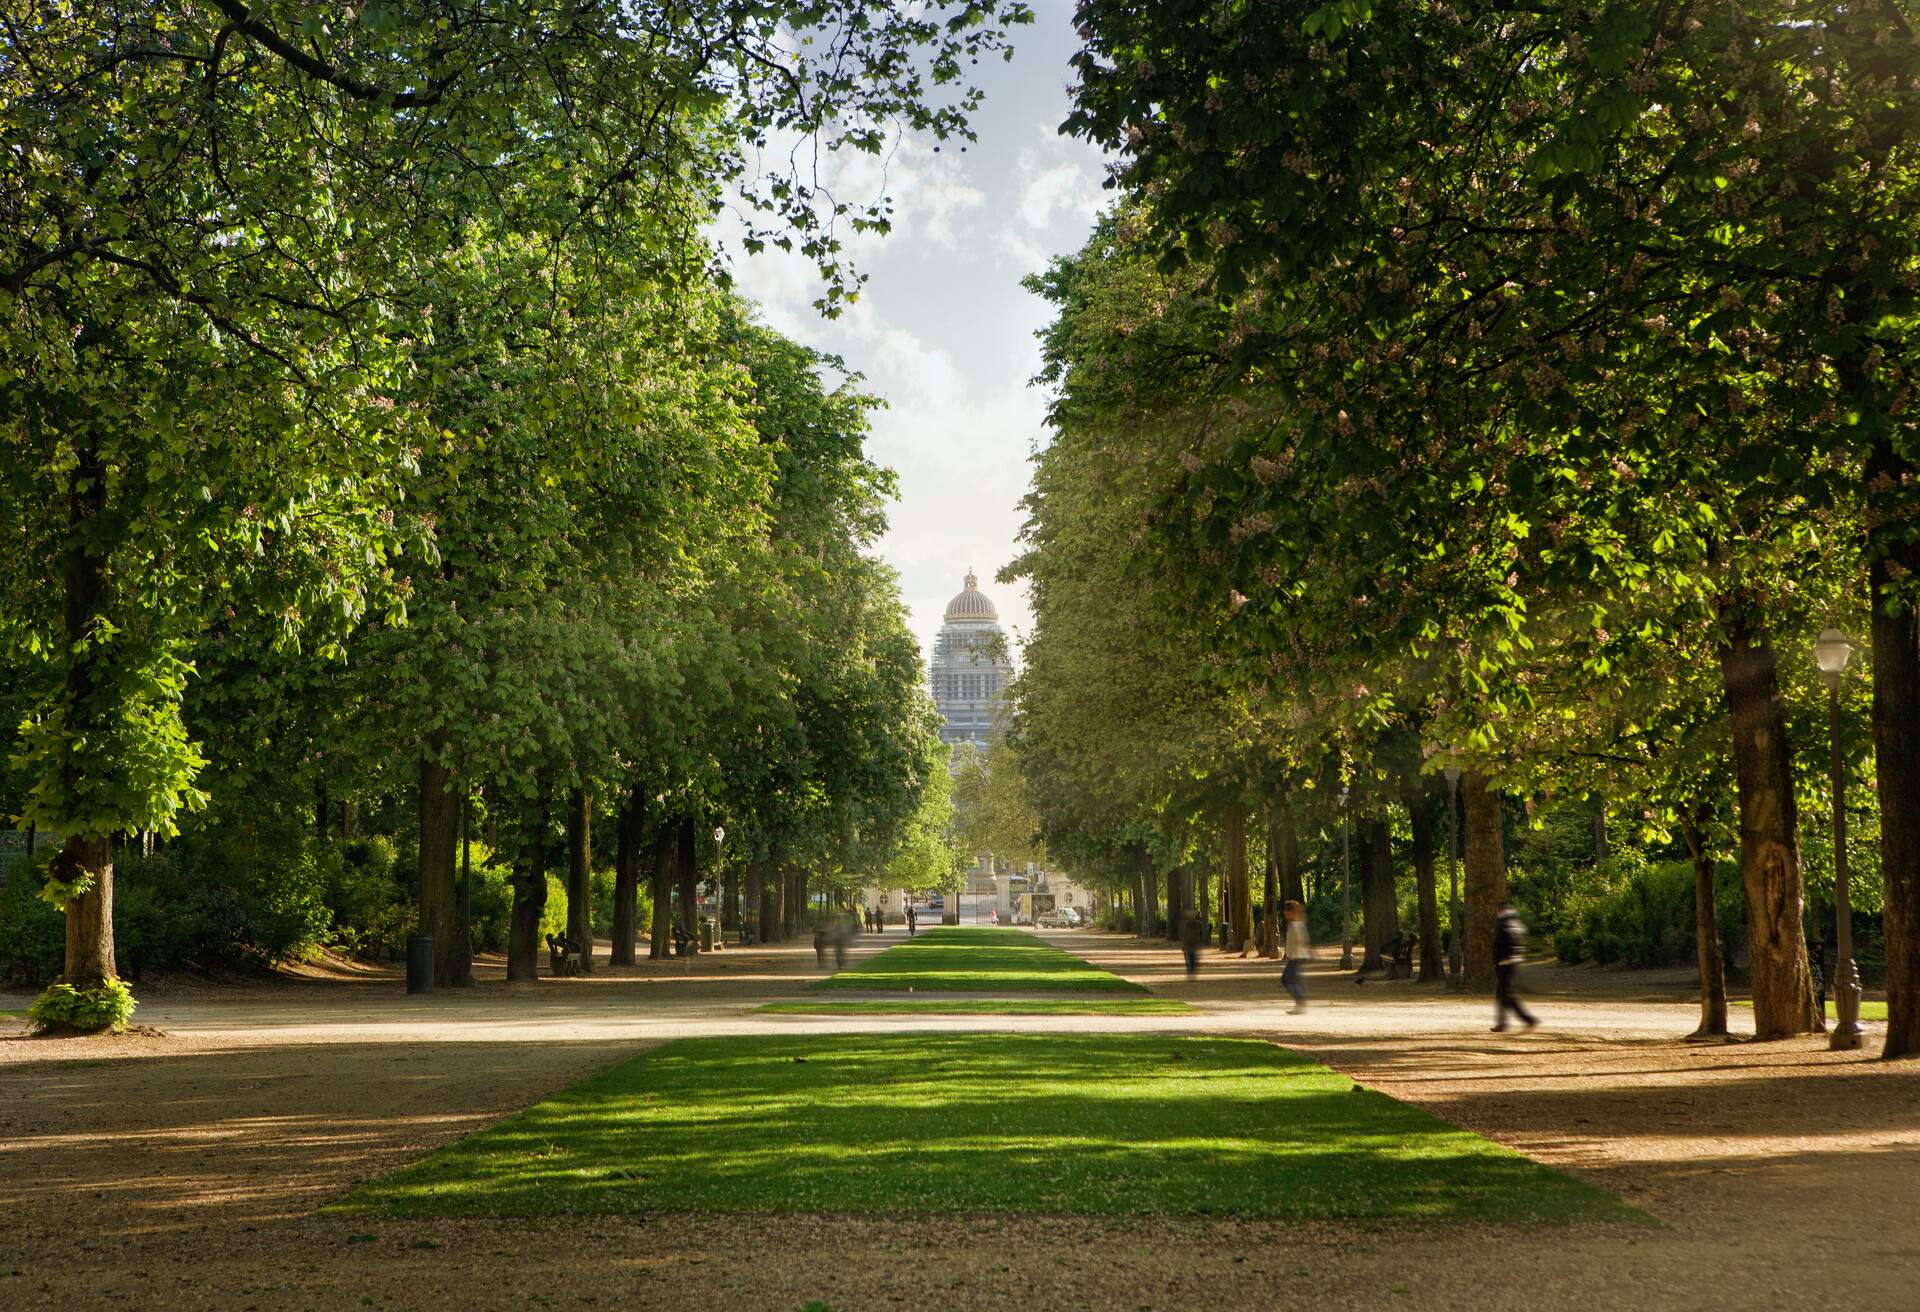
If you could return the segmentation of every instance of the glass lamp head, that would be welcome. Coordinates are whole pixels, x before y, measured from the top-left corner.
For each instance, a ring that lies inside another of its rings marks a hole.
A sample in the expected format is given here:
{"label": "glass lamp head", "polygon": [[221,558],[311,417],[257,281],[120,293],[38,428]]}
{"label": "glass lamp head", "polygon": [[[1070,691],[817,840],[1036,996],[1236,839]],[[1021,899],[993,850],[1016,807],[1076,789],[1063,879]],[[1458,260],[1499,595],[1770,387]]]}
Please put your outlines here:
{"label": "glass lamp head", "polygon": [[713,835],[716,846],[723,844],[725,835],[725,830],[723,826],[716,826]]}
{"label": "glass lamp head", "polygon": [[1820,671],[1831,679],[1837,679],[1845,670],[1854,648],[1840,631],[1830,628],[1822,631],[1814,643],[1814,656]]}

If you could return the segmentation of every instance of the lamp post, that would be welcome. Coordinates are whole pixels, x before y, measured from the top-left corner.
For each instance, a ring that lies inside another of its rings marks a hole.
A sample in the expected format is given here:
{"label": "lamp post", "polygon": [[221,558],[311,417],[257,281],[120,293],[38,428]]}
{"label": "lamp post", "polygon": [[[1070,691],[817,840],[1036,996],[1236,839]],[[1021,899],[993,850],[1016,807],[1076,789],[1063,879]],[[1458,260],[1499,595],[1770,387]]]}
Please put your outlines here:
{"label": "lamp post", "polygon": [[716,826],[713,832],[715,847],[715,887],[718,903],[715,920],[715,947],[723,947],[729,902],[725,868],[721,862],[721,851],[725,835],[724,826]]}
{"label": "lamp post", "polygon": [[1342,941],[1340,967],[1344,971],[1352,968],[1352,946],[1350,880],[1351,869],[1350,852],[1350,818],[1346,809],[1350,791],[1343,787],[1338,796],[1338,804],[1341,812],[1343,844],[1342,929]]}
{"label": "lamp post", "polygon": [[1457,764],[1449,764],[1443,769],[1449,790],[1449,918],[1448,979],[1451,987],[1458,988],[1462,986],[1463,966],[1461,932],[1461,912],[1458,883],[1458,813],[1457,792],[1461,771]]}
{"label": "lamp post", "polygon": [[1853,648],[1838,630],[1828,629],[1821,632],[1814,645],[1815,659],[1829,690],[1829,723],[1835,887],[1834,894],[1836,929],[1835,997],[1836,1025],[1830,1039],[1831,1050],[1859,1049],[1864,1036],[1859,1021],[1861,994],[1860,976],[1853,954],[1847,859],[1844,796],[1845,779],[1840,740],[1839,691]]}

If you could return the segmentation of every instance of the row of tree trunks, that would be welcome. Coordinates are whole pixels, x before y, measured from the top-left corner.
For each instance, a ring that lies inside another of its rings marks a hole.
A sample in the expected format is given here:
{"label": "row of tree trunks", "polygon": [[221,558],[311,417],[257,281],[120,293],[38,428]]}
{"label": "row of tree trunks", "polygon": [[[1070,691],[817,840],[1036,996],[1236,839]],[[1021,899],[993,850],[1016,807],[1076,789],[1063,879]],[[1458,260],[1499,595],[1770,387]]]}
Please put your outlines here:
{"label": "row of tree trunks", "polygon": [[1694,865],[1695,877],[1696,951],[1700,986],[1701,1018],[1693,1038],[1725,1037],[1729,1032],[1724,972],[1715,907],[1715,862],[1704,832],[1704,808],[1689,806],[1681,808],[1682,832]]}
{"label": "row of tree trunks", "polygon": [[793,870],[786,874],[782,913],[783,932],[785,937],[792,938],[800,933],[806,911],[806,878],[803,871]]}
{"label": "row of tree trunks", "polygon": [[638,891],[645,852],[646,798],[644,790],[637,783],[630,788],[616,823],[615,875],[609,965],[630,966],[635,964],[638,932]]}
{"label": "row of tree trunks", "polygon": [[1264,866],[1263,907],[1260,950],[1263,957],[1276,958],[1280,955],[1282,915],[1281,911],[1282,901],[1280,868],[1280,831],[1276,805],[1270,804],[1268,808]]}
{"label": "row of tree trunks", "polygon": [[677,837],[677,882],[678,902],[677,917],[679,931],[688,937],[688,953],[698,951],[697,896],[698,869],[697,864],[697,823],[691,816],[684,816],[679,823]]}
{"label": "row of tree trunks", "polygon": [[537,979],[541,920],[547,896],[546,846],[549,823],[549,803],[543,788],[540,798],[525,810],[520,842],[511,880],[513,894],[509,926],[507,978],[511,981],[527,981]]}
{"label": "row of tree trunks", "polygon": [[1732,749],[1739,801],[1740,865],[1748,909],[1750,980],[1757,1038],[1772,1038],[1824,1029],[1824,1020],[1817,1012],[1803,927],[1804,896],[1797,844],[1797,817],[1784,703],[1779,690],[1776,656],[1764,633],[1739,614],[1733,614],[1719,654],[1732,729]]}
{"label": "row of tree trunks", "polygon": [[1364,954],[1360,969],[1364,971],[1382,969],[1390,964],[1386,955],[1388,945],[1398,932],[1397,894],[1392,859],[1390,825],[1383,817],[1372,817],[1359,822],[1356,836],[1361,876],[1364,941]]}
{"label": "row of tree trunks", "polygon": [[1414,782],[1406,799],[1410,823],[1418,912],[1418,980],[1424,984],[1444,980],[1445,966],[1441,950],[1438,923],[1435,840],[1438,818],[1446,803],[1445,794],[1437,789],[1430,775]]}
{"label": "row of tree trunks", "polygon": [[[1920,577],[1920,545],[1903,538],[1913,528],[1911,517],[1889,513],[1874,521],[1869,540],[1869,584],[1872,601],[1871,640],[1872,713],[1879,808],[1888,1025],[1883,1053],[1890,1058],[1920,1053],[1920,620],[1913,595],[1896,590]],[[1911,494],[1917,471],[1882,438],[1874,446],[1866,469],[1870,486]]]}
{"label": "row of tree trunks", "polygon": [[593,973],[593,934],[591,908],[591,797],[584,789],[569,789],[565,822],[568,850],[567,896],[568,902],[568,935],[578,947],[578,959],[582,973]]}
{"label": "row of tree trunks", "polygon": [[1488,992],[1494,985],[1494,963],[1492,953],[1493,925],[1499,907],[1508,897],[1502,822],[1502,799],[1485,775],[1466,770],[1459,781],[1464,803],[1463,939],[1463,977],[1466,988]]}
{"label": "row of tree trunks", "polygon": [[1137,929],[1142,938],[1151,939],[1159,932],[1161,924],[1159,912],[1159,883],[1152,856],[1143,843],[1137,847],[1138,875],[1141,891],[1138,907]]}
{"label": "row of tree trunks", "polygon": [[764,899],[764,858],[758,855],[749,858],[745,873],[744,902],[741,913],[756,941],[764,941],[763,903]]}
{"label": "row of tree trunks", "polygon": [[429,737],[419,768],[418,824],[419,932],[433,936],[433,981],[437,987],[454,987],[471,982],[471,946],[469,930],[460,912],[459,888],[456,876],[461,798],[455,790],[453,775],[440,760],[448,745],[444,732]]}
{"label": "row of tree trunks", "polygon": [[657,829],[652,847],[650,872],[652,907],[649,952],[649,960],[667,959],[671,954],[672,928],[673,881],[679,825],[675,818],[667,817]]}
{"label": "row of tree trunks", "polygon": [[1253,944],[1254,933],[1251,892],[1246,854],[1245,815],[1243,804],[1236,800],[1226,808],[1223,823],[1224,839],[1227,848],[1224,878],[1223,910],[1230,912],[1227,945],[1230,952],[1241,952]]}

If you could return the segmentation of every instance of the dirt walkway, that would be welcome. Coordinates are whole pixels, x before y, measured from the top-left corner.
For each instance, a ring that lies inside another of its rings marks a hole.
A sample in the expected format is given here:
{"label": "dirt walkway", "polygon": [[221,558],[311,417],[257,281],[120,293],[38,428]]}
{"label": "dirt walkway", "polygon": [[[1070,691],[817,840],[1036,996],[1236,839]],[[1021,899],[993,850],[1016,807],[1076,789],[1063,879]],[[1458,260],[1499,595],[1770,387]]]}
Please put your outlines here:
{"label": "dirt walkway", "polygon": [[[1409,985],[1355,987],[1320,973],[1307,1017],[1285,1015],[1272,964],[1216,958],[1189,984],[1169,951],[1083,932],[1048,937],[1206,1012],[1195,1017],[812,1017],[752,1015],[758,1002],[799,992],[817,974],[810,946],[741,950],[609,975],[405,998],[393,979],[178,990],[149,996],[139,1018],[167,1033],[85,1041],[0,1041],[0,1307],[491,1308],[618,1306],[789,1312],[816,1298],[836,1309],[1263,1308],[1304,1293],[1322,1308],[1758,1308],[1824,1299],[1861,1309],[1915,1306],[1920,1277],[1920,1065],[1829,1053],[1815,1041],[1697,1047],[1674,1041],[1694,1020],[1683,977],[1536,970],[1546,1031],[1525,1037],[1487,1035],[1484,1004]],[[1587,1174],[1664,1221],[1662,1228],[1577,1227],[1523,1235],[1502,1229],[1004,1218],[665,1217],[534,1222],[333,1220],[314,1210],[343,1189],[652,1043],[675,1035],[798,1029],[1224,1030],[1265,1034],[1539,1158]]]}

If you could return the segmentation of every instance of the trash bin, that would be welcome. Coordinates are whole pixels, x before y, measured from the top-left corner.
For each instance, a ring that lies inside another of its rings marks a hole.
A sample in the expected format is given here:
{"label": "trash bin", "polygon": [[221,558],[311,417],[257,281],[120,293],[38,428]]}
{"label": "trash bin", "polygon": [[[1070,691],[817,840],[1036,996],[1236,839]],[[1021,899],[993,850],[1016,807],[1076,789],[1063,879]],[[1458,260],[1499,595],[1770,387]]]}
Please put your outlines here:
{"label": "trash bin", "polygon": [[710,917],[702,917],[700,924],[700,950],[708,952],[715,950],[717,925],[715,920]]}
{"label": "trash bin", "polygon": [[433,987],[434,936],[417,934],[409,937],[407,948],[407,993],[418,994],[431,992]]}

